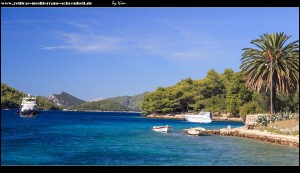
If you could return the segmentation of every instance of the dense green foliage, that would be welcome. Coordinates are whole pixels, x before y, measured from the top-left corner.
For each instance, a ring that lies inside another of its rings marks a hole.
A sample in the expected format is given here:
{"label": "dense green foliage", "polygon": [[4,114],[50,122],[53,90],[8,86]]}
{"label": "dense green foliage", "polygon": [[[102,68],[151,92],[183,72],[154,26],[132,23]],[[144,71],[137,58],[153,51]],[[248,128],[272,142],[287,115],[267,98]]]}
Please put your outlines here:
{"label": "dense green foliage", "polygon": [[[1,109],[15,109],[20,108],[22,100],[23,97],[27,95],[27,94],[24,93],[13,88],[8,86],[8,85],[1,83]],[[37,96],[37,107],[38,109],[47,110],[53,110],[60,109],[59,107],[54,105],[50,102],[47,99],[47,98],[41,96]]]}
{"label": "dense green foliage", "polygon": [[10,108],[8,109],[20,108],[21,102],[22,102],[22,98],[25,94],[13,88],[8,86],[8,85],[1,83],[1,108]]}
{"label": "dense green foliage", "polygon": [[[245,48],[241,59],[242,63],[240,67],[242,72],[235,72],[230,69],[226,69],[223,74],[219,74],[213,69],[207,72],[207,76],[200,80],[184,79],[175,85],[166,88],[158,87],[156,91],[149,93],[145,95],[141,106],[143,114],[147,115],[152,113],[161,114],[171,114],[185,112],[197,112],[202,110],[214,112],[214,116],[221,113],[229,113],[234,116],[243,116],[253,113],[264,113],[268,112],[269,105],[271,105],[271,112],[282,112],[284,111],[299,112],[299,49],[298,40],[285,45],[285,43],[290,37],[283,33],[270,34],[264,34],[258,39],[250,41],[259,49]],[[266,90],[262,94],[261,90]]]}
{"label": "dense green foliage", "polygon": [[141,110],[140,106],[144,96],[147,92],[133,96],[122,96],[110,98],[108,99],[116,102],[117,102],[123,105],[124,106],[125,106],[134,111],[140,112]]}
{"label": "dense green foliage", "polygon": [[81,104],[77,106],[70,107],[69,109],[72,110],[89,111],[130,111],[132,110],[124,106],[117,102],[110,100],[102,100],[100,101],[95,101]]}
{"label": "dense green foliage", "polygon": [[[149,93],[145,95],[141,106],[143,114],[147,115],[152,113],[161,114],[176,114],[184,112],[189,112],[210,111],[216,114],[221,113],[231,113],[232,116],[244,116],[250,113],[268,113],[269,97],[269,93],[260,93],[248,90],[243,79],[244,77],[241,72],[235,72],[231,69],[226,69],[222,74],[218,74],[214,69],[208,71],[206,77],[200,80],[193,80],[190,78],[184,79],[175,85],[168,87],[158,87],[156,91]],[[293,111],[299,111],[299,108],[295,106],[299,101],[299,88],[298,91],[288,95],[283,93],[277,97],[276,101],[277,105],[275,110],[279,112],[288,110]],[[289,105],[285,103],[290,102]]]}
{"label": "dense green foliage", "polygon": [[52,94],[50,97],[50,101],[63,108],[68,108],[70,107],[79,105],[85,103],[86,101],[79,99],[63,91],[62,92],[61,94]]}
{"label": "dense green foliage", "polygon": [[214,69],[207,71],[207,76],[201,80],[193,80],[190,78],[184,79],[182,80],[174,86],[164,88],[160,87],[154,92],[149,93],[145,95],[142,104],[142,110],[143,114],[157,113],[160,114],[174,113],[189,112],[197,112],[203,110],[215,112],[231,112],[233,115],[238,114],[240,106],[251,99],[251,94],[245,87],[243,83],[242,77],[240,73],[236,73],[231,69],[226,69],[222,75],[218,74]]}

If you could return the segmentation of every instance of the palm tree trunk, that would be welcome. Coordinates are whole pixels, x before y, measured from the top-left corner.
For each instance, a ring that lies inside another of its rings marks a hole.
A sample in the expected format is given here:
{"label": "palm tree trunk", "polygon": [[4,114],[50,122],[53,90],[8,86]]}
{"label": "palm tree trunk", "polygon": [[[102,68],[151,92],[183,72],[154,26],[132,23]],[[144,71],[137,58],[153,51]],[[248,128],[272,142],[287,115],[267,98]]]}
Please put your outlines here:
{"label": "palm tree trunk", "polygon": [[274,87],[273,76],[273,64],[271,59],[270,66],[270,116],[272,116],[274,108],[275,97],[273,91]]}
{"label": "palm tree trunk", "polygon": [[270,104],[270,113],[271,117],[276,111],[275,110],[275,104],[276,96],[276,92],[274,92],[275,90],[274,83],[272,89],[272,94],[270,94],[270,98],[271,96],[270,101],[271,101]]}

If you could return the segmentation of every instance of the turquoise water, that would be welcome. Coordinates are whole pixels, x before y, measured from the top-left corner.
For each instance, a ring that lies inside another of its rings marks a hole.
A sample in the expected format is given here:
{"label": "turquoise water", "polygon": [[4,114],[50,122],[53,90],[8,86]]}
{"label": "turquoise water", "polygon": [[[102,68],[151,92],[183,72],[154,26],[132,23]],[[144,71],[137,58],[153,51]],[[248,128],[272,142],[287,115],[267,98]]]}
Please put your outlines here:
{"label": "turquoise water", "polygon": [[[185,121],[161,119],[151,119],[142,117],[137,113],[122,113],[88,112],[48,111],[43,111],[37,118],[21,118],[17,115],[15,110],[1,110],[1,165],[173,165],[197,165],[201,166],[208,165],[299,165],[299,148],[293,148],[244,138],[212,135],[202,136],[191,136],[184,134],[182,130],[186,128],[199,126],[209,129],[218,129],[227,127],[229,125],[234,128],[244,125],[239,122],[215,122],[208,124],[202,124],[190,123]],[[173,127],[171,133],[162,133],[150,131],[154,125],[169,125]]]}

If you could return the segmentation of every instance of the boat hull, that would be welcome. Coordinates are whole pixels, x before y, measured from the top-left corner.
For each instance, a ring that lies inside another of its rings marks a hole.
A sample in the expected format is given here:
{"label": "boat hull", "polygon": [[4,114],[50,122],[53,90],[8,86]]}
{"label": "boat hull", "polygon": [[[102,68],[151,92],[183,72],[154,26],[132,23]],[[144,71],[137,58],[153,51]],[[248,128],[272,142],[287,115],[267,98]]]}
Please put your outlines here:
{"label": "boat hull", "polygon": [[22,110],[24,111],[20,111],[19,115],[21,116],[19,117],[36,117],[39,113],[39,111],[35,110]]}
{"label": "boat hull", "polygon": [[192,115],[185,115],[184,117],[187,121],[191,122],[200,123],[211,123],[212,121],[212,116],[210,112],[200,112],[200,114]]}
{"label": "boat hull", "polygon": [[197,115],[188,115],[184,117],[186,118],[185,119],[190,122],[203,123],[210,123],[213,121],[209,118],[205,117],[200,117]]}

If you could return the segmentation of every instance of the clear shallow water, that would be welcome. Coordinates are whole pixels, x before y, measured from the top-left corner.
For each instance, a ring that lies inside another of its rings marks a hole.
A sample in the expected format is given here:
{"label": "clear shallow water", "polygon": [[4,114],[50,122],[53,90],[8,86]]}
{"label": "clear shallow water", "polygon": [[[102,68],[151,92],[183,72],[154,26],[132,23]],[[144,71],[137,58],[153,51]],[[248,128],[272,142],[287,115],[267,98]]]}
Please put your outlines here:
{"label": "clear shallow water", "polygon": [[[21,118],[17,115],[15,110],[1,110],[1,165],[182,165],[186,166],[191,165],[292,165],[299,165],[299,148],[292,148],[275,144],[266,143],[254,140],[234,137],[210,135],[204,136],[191,136],[184,134],[182,130],[186,128],[199,126],[209,129],[216,129],[225,128],[229,125],[234,128],[244,124],[239,122],[215,122],[208,124],[204,124],[190,123],[185,121],[161,119],[150,119],[142,117],[137,113],[121,113],[87,112],[43,111],[37,118]],[[152,132],[151,129],[155,125],[169,125],[173,127],[172,131],[169,133]]]}

